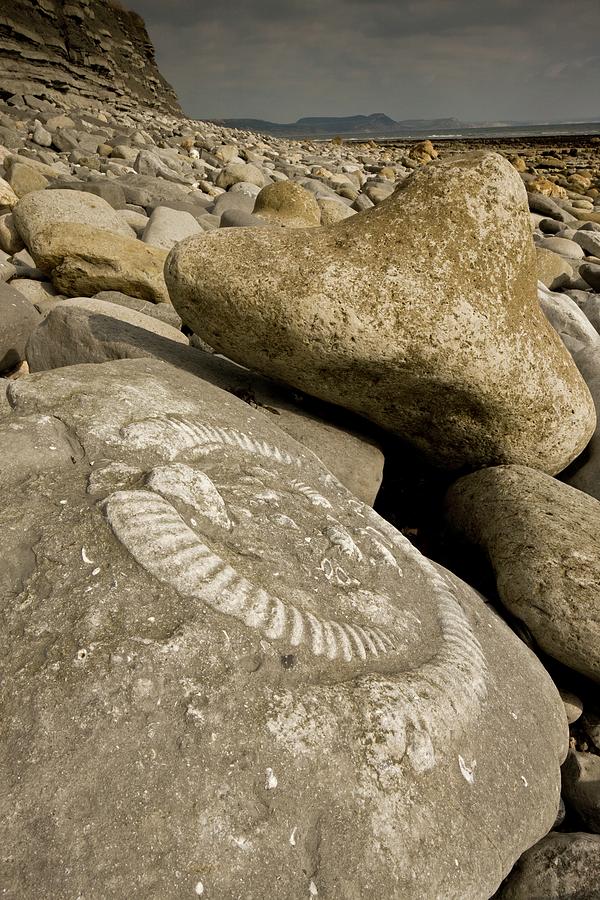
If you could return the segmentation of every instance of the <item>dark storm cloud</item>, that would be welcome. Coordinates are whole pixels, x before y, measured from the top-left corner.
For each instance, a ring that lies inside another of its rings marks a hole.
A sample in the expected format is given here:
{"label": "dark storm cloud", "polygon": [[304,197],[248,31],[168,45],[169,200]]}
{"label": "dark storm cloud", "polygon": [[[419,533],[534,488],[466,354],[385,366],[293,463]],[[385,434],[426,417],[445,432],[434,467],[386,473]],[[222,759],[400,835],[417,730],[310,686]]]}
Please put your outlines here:
{"label": "dark storm cloud", "polygon": [[294,0],[212,0],[129,0],[128,4],[145,18],[162,72],[176,88],[186,112],[198,118],[245,116],[290,122],[303,115],[344,115],[382,111],[396,118],[455,116],[466,121],[521,119],[584,119],[600,116],[600,2],[596,0]]}

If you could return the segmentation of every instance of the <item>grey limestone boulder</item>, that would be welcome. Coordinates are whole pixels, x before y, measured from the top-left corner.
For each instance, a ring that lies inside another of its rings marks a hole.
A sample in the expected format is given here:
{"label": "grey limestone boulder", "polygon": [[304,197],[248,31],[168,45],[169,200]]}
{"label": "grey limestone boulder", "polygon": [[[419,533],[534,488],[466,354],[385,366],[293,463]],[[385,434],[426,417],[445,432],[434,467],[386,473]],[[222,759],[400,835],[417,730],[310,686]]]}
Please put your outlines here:
{"label": "grey limestone boulder", "polygon": [[600,836],[581,832],[573,833],[553,832],[525,853],[496,896],[498,900],[600,900]]}
{"label": "grey limestone boulder", "polygon": [[17,290],[9,285],[0,282],[0,373],[14,369],[25,357],[25,349],[28,338],[42,318],[30,301]]}
{"label": "grey limestone boulder", "polygon": [[98,893],[108,898],[204,896],[293,899],[306,896],[487,900],[522,852],[549,830],[559,805],[559,765],[566,750],[566,723],[561,699],[538,661],[471,589],[421,556],[398,532],[344,489],[309,453],[249,405],[165,363],[141,359],[72,367],[30,376],[9,387],[12,410],[0,423],[0,436],[19,457],[23,446],[32,448],[17,477],[0,453],[0,547],[12,564],[2,592],[4,605],[0,645],[3,782],[0,803],[4,890],[11,896],[50,895],[57,900]]}
{"label": "grey limestone boulder", "polygon": [[[175,313],[167,304],[155,305],[138,301],[139,305],[127,309],[115,304],[110,291],[94,299],[76,298],[54,304],[43,324],[33,332],[27,346],[27,360],[31,371],[35,372],[81,363],[96,363],[119,359],[148,357],[163,360],[198,377],[198,390],[202,390],[204,380],[238,396],[276,422],[278,426],[314,452],[337,477],[364,502],[373,504],[382,480],[384,458],[376,440],[370,436],[367,424],[334,408],[316,409],[294,398],[283,388],[230,362],[188,346],[188,340],[175,328],[149,317],[148,309]],[[123,295],[117,294],[116,301],[122,304]]]}
{"label": "grey limestone boulder", "polygon": [[146,243],[169,251],[175,244],[187,237],[201,233],[203,230],[194,216],[189,212],[159,206],[153,211],[142,235],[142,240]]}

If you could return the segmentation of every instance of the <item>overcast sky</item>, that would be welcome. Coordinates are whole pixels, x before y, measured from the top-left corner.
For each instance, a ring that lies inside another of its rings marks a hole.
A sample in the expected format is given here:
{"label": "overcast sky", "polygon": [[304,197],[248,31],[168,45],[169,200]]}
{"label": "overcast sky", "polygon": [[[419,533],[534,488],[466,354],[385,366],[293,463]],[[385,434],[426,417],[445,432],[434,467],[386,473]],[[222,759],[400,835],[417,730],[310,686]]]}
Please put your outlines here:
{"label": "overcast sky", "polygon": [[253,117],[288,123],[302,116],[383,112],[395,119],[453,117],[468,121],[587,119],[600,116],[600,0],[245,0],[124,0],[145,18],[162,73],[174,85],[185,111],[194,118]]}

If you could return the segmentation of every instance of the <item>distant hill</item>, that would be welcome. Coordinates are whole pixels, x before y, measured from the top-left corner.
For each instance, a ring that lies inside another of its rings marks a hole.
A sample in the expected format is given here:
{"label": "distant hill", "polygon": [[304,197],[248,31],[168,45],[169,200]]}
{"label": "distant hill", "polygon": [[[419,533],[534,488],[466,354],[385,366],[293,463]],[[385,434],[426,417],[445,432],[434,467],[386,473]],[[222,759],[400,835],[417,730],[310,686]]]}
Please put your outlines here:
{"label": "distant hill", "polygon": [[344,117],[306,117],[299,119],[294,123],[275,123],[258,119],[221,119],[212,121],[220,125],[286,137],[345,136],[396,134],[413,131],[442,130],[464,128],[465,124],[454,118],[432,119],[411,119],[396,121],[381,112],[368,115],[360,115]]}

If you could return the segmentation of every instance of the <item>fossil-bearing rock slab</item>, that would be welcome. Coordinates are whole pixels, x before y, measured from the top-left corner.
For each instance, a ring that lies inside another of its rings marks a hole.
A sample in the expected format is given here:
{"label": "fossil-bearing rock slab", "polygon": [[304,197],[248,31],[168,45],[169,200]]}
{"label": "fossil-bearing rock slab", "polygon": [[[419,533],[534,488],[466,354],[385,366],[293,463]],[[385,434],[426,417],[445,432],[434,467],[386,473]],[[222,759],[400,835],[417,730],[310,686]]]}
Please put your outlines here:
{"label": "fossil-bearing rock slab", "polygon": [[447,494],[447,515],[452,526],[469,541],[480,547],[488,558],[494,571],[499,595],[504,605],[526,624],[541,648],[566,666],[600,682],[600,501],[537,470],[519,466],[504,466],[485,469],[457,481]]}
{"label": "fossil-bearing rock slab", "polygon": [[[54,304],[45,319],[29,338],[26,356],[30,371],[35,372],[81,363],[97,363],[126,358],[152,357],[169,363],[237,396],[275,421],[279,427],[312,451],[340,481],[360,499],[372,506],[382,481],[384,457],[370,424],[343,410],[296,394],[227,360],[188,346],[188,339],[168,324],[149,319],[145,313],[123,308],[99,299],[74,298]],[[145,305],[155,309],[173,309],[166,304]],[[24,345],[35,322],[26,333]]]}
{"label": "fossil-bearing rock slab", "polygon": [[[3,626],[0,636],[3,786],[0,801],[4,891],[10,897],[48,894],[58,900],[102,892],[106,898],[208,896],[297,900],[300,896],[488,899],[520,854],[551,827],[558,806],[559,764],[566,751],[566,723],[559,695],[536,659],[471,589],[421,556],[399,533],[341,487],[302,447],[238,399],[155,360],[128,360],[34,374],[9,386],[12,413],[0,420],[0,436],[18,454],[22,445],[32,448],[29,473],[13,472],[0,454],[3,481],[0,541],[13,569],[3,597]],[[35,451],[47,422],[53,423],[51,467]]]}
{"label": "fossil-bearing rock slab", "polygon": [[225,230],[186,240],[171,251],[164,270],[172,301],[185,323],[219,351],[251,368],[356,411],[414,443],[438,464],[454,469],[518,461],[554,473],[564,468],[583,448],[594,430],[595,414],[591,398],[573,363],[539,310],[536,297],[535,261],[525,189],[513,166],[495,153],[473,153],[456,160],[436,162],[419,171],[377,208],[330,227],[301,231]]}

